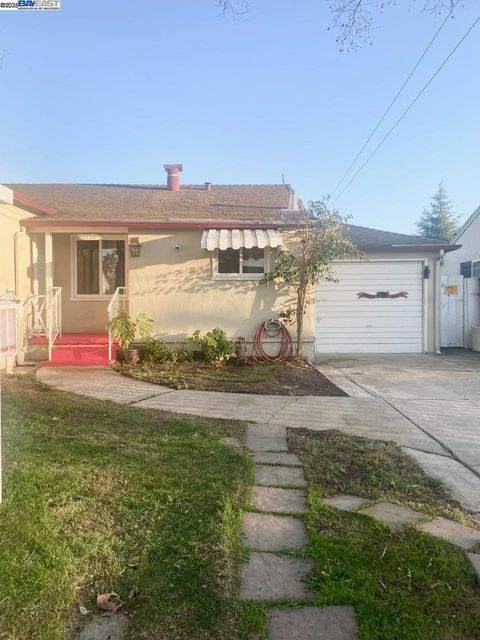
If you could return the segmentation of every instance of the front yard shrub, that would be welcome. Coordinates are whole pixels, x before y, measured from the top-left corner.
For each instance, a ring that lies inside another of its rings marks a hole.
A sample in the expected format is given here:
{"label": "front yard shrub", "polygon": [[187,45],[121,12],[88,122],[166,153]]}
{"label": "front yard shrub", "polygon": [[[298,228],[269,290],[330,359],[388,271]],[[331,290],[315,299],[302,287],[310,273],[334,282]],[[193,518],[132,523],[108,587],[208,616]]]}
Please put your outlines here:
{"label": "front yard shrub", "polygon": [[202,336],[200,330],[195,331],[193,335],[186,340],[185,344],[191,347],[195,350],[199,350],[202,358],[206,362],[218,362],[229,358],[233,353],[234,347],[232,341],[228,340],[225,332],[219,328],[216,328]]}
{"label": "front yard shrub", "polygon": [[165,342],[159,339],[151,337],[147,337],[142,343],[139,349],[140,357],[143,362],[154,363],[164,363],[169,361],[170,355],[170,351]]}
{"label": "front yard shrub", "polygon": [[163,340],[157,338],[147,337],[143,342],[139,350],[142,362],[149,363],[159,364],[174,363],[172,364],[190,362],[193,358],[192,351],[182,343],[178,344],[173,348],[169,348]]}
{"label": "front yard shrub", "polygon": [[128,350],[135,339],[137,333],[143,338],[147,338],[151,336],[153,324],[153,320],[149,318],[144,313],[140,313],[134,320],[126,311],[121,312],[107,324],[107,330],[119,343],[121,348]]}

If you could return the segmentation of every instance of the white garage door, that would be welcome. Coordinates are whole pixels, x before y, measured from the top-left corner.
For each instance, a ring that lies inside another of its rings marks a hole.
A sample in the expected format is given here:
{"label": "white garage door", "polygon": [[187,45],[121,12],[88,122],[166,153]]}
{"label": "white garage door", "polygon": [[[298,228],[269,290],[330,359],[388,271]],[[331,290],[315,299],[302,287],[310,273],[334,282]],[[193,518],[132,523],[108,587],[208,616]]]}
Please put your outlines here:
{"label": "white garage door", "polygon": [[341,262],[334,267],[338,283],[320,283],[317,290],[316,315],[316,353],[414,353],[423,351],[423,263],[419,261],[406,262],[382,261],[378,262]]}

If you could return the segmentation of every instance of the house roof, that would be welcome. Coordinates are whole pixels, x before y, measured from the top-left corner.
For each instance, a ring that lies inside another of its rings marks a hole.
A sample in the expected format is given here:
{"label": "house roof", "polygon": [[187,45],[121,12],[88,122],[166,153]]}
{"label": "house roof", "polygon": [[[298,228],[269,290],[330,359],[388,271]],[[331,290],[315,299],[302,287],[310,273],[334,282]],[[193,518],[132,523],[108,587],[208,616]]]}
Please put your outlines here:
{"label": "house roof", "polygon": [[375,246],[388,248],[389,247],[432,247],[430,248],[444,247],[453,250],[453,246],[447,242],[429,239],[416,235],[411,235],[385,231],[349,224],[348,229],[345,234],[352,242],[358,246],[367,248]]}
{"label": "house roof", "polygon": [[213,185],[210,191],[203,185],[182,185],[181,190],[177,192],[170,191],[163,185],[56,184],[7,184],[15,193],[42,204],[53,210],[52,221],[84,222],[88,221],[124,223],[143,222],[199,222],[206,221],[279,225],[296,223],[299,212],[292,207],[297,207],[295,194],[289,185]]}
{"label": "house roof", "polygon": [[[302,217],[304,210],[292,187],[284,184],[264,185],[213,185],[210,191],[203,185],[183,185],[178,192],[169,191],[164,185],[61,184],[6,184],[14,193],[14,199],[20,206],[37,214],[37,218],[25,222],[30,226],[46,225],[71,226],[149,226],[225,228],[258,228],[290,226],[295,225]],[[443,249],[447,251],[456,250],[457,246],[440,241],[427,239],[417,236],[378,230],[355,225],[348,225],[345,235],[361,249],[407,250],[411,248]]]}
{"label": "house roof", "polygon": [[456,242],[463,234],[467,229],[474,221],[479,215],[480,217],[480,205],[473,213],[460,228],[457,232],[452,241],[452,242]]}

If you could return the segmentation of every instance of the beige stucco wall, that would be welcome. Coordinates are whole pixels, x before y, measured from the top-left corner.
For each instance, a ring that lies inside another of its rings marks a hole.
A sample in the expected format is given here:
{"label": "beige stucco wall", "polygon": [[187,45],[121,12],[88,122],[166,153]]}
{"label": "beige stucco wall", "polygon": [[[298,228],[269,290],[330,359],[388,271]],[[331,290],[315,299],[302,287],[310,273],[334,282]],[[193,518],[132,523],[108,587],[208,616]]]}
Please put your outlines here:
{"label": "beige stucco wall", "polygon": [[[31,292],[31,251],[30,238],[21,226],[21,219],[33,217],[31,214],[13,205],[0,203],[0,295],[4,295],[7,290],[14,293],[16,297],[22,299]],[[0,359],[0,370],[13,365],[13,357],[8,363]],[[22,325],[19,321],[19,331],[21,332]],[[20,343],[22,338],[20,334]]]}
{"label": "beige stucco wall", "polygon": [[21,226],[20,220],[32,217],[31,214],[13,205],[5,204],[0,204],[0,296],[7,290],[15,292],[18,297],[23,297],[30,292],[31,282],[31,268],[30,239]]}
{"label": "beige stucco wall", "polygon": [[[128,282],[131,315],[143,312],[155,320],[155,334],[171,342],[182,339],[196,330],[207,331],[217,327],[224,329],[230,338],[243,336],[250,341],[261,322],[278,312],[289,301],[272,285],[261,285],[258,281],[238,280],[215,280],[212,276],[211,254],[200,247],[202,230],[180,230],[157,232],[131,228],[128,235],[138,237],[141,244],[141,257],[129,259]],[[105,330],[108,300],[74,300],[71,289],[71,237],[69,233],[55,233],[53,237],[54,285],[63,288],[63,328],[65,332],[96,332]],[[425,285],[426,305],[426,351],[435,351],[436,321],[436,273],[438,252],[431,249],[405,252],[368,252],[365,259],[404,260],[425,260],[432,272]],[[307,309],[304,334],[306,355],[312,357],[314,353],[315,305],[311,304]],[[295,327],[291,327],[291,332],[294,336]]]}
{"label": "beige stucco wall", "polygon": [[[259,325],[282,308],[287,299],[279,295],[273,284],[263,285],[257,281],[239,280],[216,280],[212,278],[211,253],[201,249],[201,230],[183,230],[161,233],[146,233],[141,230],[130,229],[130,235],[139,237],[142,248],[140,257],[130,259],[129,282],[130,311],[134,315],[142,311],[155,320],[155,333],[167,340],[179,340],[199,329],[204,332],[217,327],[224,329],[230,338],[244,337],[251,341]],[[307,348],[313,354],[314,326],[314,309],[312,304],[307,311],[304,334]]]}

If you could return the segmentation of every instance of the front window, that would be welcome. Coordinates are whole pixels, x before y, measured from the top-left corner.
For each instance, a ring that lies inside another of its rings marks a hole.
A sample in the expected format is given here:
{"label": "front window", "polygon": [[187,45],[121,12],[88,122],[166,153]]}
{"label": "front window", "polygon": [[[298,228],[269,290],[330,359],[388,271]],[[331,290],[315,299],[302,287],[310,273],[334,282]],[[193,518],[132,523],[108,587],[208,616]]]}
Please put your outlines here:
{"label": "front window", "polygon": [[261,277],[266,271],[265,266],[266,262],[265,257],[265,249],[256,248],[249,248],[217,250],[217,272],[218,276],[230,276]]}
{"label": "front window", "polygon": [[114,239],[77,239],[76,244],[76,295],[113,295],[117,287],[125,287],[125,241]]}
{"label": "front window", "polygon": [[472,277],[480,277],[480,260],[476,260],[478,261],[472,261],[472,265],[471,272]]}

